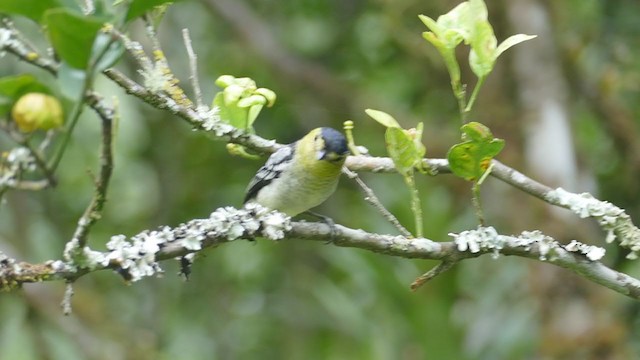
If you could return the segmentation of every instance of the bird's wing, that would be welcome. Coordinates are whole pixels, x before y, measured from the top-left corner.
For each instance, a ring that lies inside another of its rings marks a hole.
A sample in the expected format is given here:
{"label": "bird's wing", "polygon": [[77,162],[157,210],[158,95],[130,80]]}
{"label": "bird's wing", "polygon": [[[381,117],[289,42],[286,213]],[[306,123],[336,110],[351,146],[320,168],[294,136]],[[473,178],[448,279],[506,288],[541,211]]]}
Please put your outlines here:
{"label": "bird's wing", "polygon": [[291,166],[291,159],[293,158],[295,150],[295,143],[280,148],[269,157],[265,164],[259,169],[254,177],[249,184],[246,191],[244,202],[254,199],[259,191],[261,189],[280,176],[280,174],[290,166]]}

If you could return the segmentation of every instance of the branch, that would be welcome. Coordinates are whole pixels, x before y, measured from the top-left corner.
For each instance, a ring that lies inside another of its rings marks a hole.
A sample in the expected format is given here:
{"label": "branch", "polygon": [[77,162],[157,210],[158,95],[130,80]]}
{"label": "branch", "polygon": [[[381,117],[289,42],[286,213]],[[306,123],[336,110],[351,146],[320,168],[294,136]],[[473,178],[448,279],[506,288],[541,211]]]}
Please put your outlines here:
{"label": "branch", "polygon": [[[253,240],[258,236],[274,240],[287,239],[298,239],[325,242],[341,247],[358,248],[378,253],[406,258],[440,260],[448,264],[489,254],[496,258],[501,254],[522,257],[549,263],[569,270],[583,277],[636,300],[640,300],[640,281],[627,275],[609,268],[599,261],[604,254],[604,249],[575,242],[565,246],[538,231],[524,232],[517,236],[500,235],[491,227],[465,231],[459,234],[450,234],[455,240],[448,242],[437,242],[428,239],[376,234],[337,225],[333,228],[323,223],[293,222],[284,214],[252,204],[242,209],[228,207],[216,209],[207,219],[195,219],[174,228],[165,227],[151,231],[144,231],[129,238],[122,235],[113,235],[107,246],[108,251],[100,252],[85,247],[81,249],[82,259],[75,258],[70,263],[59,260],[35,264],[19,262],[0,254],[0,289],[11,289],[25,283],[54,280],[72,281],[90,272],[106,269],[113,269],[127,281],[136,281],[162,272],[159,261],[183,257],[210,247],[216,247],[229,242],[242,239]],[[78,249],[69,249],[78,243],[69,245],[65,252]]]}
{"label": "branch", "polygon": [[365,194],[365,201],[369,202],[373,207],[381,213],[386,220],[394,226],[402,235],[407,237],[411,237],[412,235],[399,221],[380,201],[371,188],[366,185],[363,180],[359,177],[357,173],[352,171],[347,168],[343,168],[343,173],[348,177],[356,181]]}
{"label": "branch", "polygon": [[113,169],[113,153],[112,149],[113,141],[113,121],[116,114],[114,110],[104,104],[104,100],[98,95],[94,93],[90,93],[87,97],[87,103],[95,109],[101,119],[102,127],[102,139],[100,161],[100,170],[98,178],[96,179],[94,196],[79,220],[75,231],[71,241],[77,241],[79,249],[85,247],[90,229],[101,217],[101,213],[107,198],[107,191]]}

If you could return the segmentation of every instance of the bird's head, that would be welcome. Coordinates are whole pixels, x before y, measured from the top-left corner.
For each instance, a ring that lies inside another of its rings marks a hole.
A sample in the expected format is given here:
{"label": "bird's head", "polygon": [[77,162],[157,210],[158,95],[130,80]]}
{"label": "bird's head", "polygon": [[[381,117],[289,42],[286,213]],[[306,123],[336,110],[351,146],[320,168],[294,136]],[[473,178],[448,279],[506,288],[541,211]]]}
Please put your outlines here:
{"label": "bird's head", "polygon": [[346,138],[342,133],[332,128],[326,127],[322,127],[313,130],[309,135],[313,136],[314,147],[317,160],[323,160],[334,163],[340,163],[344,161],[349,153]]}

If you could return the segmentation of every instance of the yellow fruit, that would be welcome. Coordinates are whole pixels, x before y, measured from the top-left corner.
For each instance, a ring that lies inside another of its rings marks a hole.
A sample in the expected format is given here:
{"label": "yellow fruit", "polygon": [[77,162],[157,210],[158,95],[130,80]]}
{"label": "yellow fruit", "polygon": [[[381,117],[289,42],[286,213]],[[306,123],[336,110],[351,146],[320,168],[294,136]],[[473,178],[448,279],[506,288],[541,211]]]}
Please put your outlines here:
{"label": "yellow fruit", "polygon": [[12,116],[18,127],[23,132],[31,132],[37,130],[46,130],[61,127],[64,120],[62,108],[60,102],[54,97],[41,93],[29,93],[22,96],[14,105],[12,111]]}

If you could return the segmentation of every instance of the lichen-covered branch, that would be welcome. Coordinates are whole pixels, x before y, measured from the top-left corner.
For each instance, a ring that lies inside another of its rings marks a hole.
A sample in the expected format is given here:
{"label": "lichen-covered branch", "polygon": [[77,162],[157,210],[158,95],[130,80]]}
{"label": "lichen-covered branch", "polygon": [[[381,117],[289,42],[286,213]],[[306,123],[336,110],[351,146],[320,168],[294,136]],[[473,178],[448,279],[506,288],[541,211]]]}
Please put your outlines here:
{"label": "lichen-covered branch", "polygon": [[293,222],[284,214],[272,211],[255,204],[251,204],[241,210],[229,207],[216,209],[207,219],[195,219],[174,228],[166,227],[150,231],[144,231],[131,237],[115,234],[107,244],[107,251],[97,251],[87,247],[80,248],[77,242],[68,243],[64,254],[81,252],[82,256],[66,256],[67,261],[53,260],[38,264],[21,263],[0,254],[0,289],[10,289],[25,283],[54,280],[72,281],[90,272],[106,269],[112,269],[129,281],[136,281],[162,272],[159,262],[168,259],[179,258],[183,259],[190,254],[231,241],[242,239],[253,240],[259,236],[274,240],[286,239],[291,240],[299,239],[328,242],[336,246],[358,248],[378,253],[406,258],[439,260],[451,264],[488,254],[497,259],[502,255],[518,256],[545,262],[568,269],[581,276],[634,299],[640,300],[640,280],[609,268],[600,261],[604,254],[604,249],[574,241],[565,246],[538,231],[525,232],[516,236],[501,235],[492,227],[480,228],[450,235],[455,239],[449,242],[438,242],[427,239],[377,234],[338,225],[333,229],[325,223]]}
{"label": "lichen-covered branch", "polygon": [[91,228],[101,217],[101,213],[107,198],[107,191],[114,165],[112,148],[113,142],[113,122],[116,115],[114,109],[104,104],[104,100],[98,95],[94,93],[90,93],[87,97],[87,101],[96,111],[100,118],[102,126],[102,140],[100,158],[100,168],[99,173],[95,181],[95,189],[93,197],[79,221],[71,241],[77,241],[80,249],[85,247],[88,235]]}

